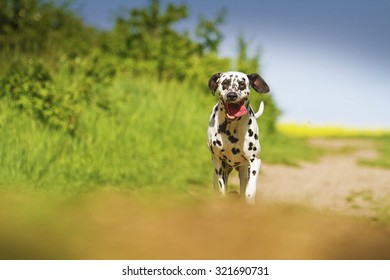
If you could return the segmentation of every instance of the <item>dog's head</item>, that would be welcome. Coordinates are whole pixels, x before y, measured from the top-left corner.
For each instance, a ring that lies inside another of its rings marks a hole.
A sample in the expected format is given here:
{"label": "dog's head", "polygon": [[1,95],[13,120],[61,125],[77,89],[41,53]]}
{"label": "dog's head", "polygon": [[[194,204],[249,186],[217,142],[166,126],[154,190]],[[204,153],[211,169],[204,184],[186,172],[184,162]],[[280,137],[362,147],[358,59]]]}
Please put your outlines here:
{"label": "dog's head", "polygon": [[256,91],[260,93],[265,93],[269,92],[269,87],[263,79],[256,73],[248,75],[240,72],[226,72],[224,73],[218,73],[213,75],[210,79],[208,85],[214,96],[218,89],[219,98],[224,106],[227,118],[233,120],[248,113],[250,86]]}

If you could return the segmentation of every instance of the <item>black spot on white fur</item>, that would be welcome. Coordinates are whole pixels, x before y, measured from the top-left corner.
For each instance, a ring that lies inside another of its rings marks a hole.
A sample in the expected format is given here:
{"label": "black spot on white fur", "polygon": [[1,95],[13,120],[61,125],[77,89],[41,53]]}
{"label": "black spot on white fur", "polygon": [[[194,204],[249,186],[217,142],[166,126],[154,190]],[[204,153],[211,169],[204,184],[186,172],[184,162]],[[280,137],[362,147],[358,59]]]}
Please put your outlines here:
{"label": "black spot on white fur", "polygon": [[235,143],[236,143],[240,140],[232,135],[231,134],[228,138],[229,141],[234,144]]}

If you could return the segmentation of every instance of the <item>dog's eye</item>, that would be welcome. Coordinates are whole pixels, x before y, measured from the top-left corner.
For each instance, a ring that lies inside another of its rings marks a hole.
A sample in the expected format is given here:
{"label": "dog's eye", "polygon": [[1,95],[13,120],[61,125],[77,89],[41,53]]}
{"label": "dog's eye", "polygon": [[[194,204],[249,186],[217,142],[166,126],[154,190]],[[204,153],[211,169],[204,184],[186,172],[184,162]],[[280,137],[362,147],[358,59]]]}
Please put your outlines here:
{"label": "dog's eye", "polygon": [[230,85],[230,80],[224,80],[222,83],[222,87],[224,90],[228,88]]}
{"label": "dog's eye", "polygon": [[239,90],[245,90],[246,89],[246,85],[245,82],[240,82],[239,85]]}

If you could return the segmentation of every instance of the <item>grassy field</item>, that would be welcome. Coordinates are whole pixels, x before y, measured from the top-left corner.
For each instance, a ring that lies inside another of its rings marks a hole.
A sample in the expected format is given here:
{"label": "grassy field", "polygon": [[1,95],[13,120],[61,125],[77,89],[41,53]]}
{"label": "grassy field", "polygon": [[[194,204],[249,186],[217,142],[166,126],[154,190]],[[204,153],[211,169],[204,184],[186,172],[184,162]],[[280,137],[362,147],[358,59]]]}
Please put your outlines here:
{"label": "grassy field", "polygon": [[168,185],[181,186],[187,184],[201,184],[205,182],[202,175],[203,167],[208,162],[204,128],[207,124],[207,114],[203,114],[206,106],[206,98],[177,83],[160,84],[146,80],[138,81],[121,79],[110,89],[113,109],[109,112],[93,107],[83,112],[77,135],[73,136],[65,132],[48,128],[25,114],[2,107],[2,116],[0,123],[3,135],[0,140],[0,147],[2,155],[0,163],[0,182],[3,187],[29,187],[50,190],[83,190],[105,186],[142,187]]}

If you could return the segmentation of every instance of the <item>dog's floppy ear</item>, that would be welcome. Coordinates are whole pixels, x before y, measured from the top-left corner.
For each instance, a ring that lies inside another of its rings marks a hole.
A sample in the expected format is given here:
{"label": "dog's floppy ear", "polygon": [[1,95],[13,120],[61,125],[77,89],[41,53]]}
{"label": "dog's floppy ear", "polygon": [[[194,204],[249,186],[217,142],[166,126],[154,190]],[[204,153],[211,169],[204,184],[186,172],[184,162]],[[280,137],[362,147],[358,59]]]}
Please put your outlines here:
{"label": "dog's floppy ear", "polygon": [[246,76],[250,79],[249,80],[251,85],[257,92],[262,93],[267,93],[270,91],[269,87],[262,77],[256,73],[251,74]]}
{"label": "dog's floppy ear", "polygon": [[215,95],[215,91],[216,91],[218,87],[218,83],[217,82],[220,77],[221,77],[222,73],[217,73],[213,75],[209,80],[208,85],[213,95]]}

